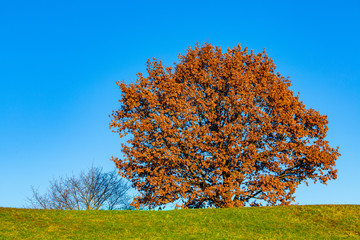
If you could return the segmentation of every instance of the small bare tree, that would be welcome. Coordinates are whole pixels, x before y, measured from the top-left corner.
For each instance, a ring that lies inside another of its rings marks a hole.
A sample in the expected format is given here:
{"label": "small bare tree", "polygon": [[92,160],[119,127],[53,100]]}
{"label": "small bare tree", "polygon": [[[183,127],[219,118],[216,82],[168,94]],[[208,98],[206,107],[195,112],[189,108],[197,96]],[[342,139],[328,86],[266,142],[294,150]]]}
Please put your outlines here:
{"label": "small bare tree", "polygon": [[133,209],[130,205],[130,198],[127,194],[127,192],[131,187],[123,181],[115,170],[107,173],[103,173],[102,168],[91,167],[87,172],[81,172],[80,177],[72,176],[51,181],[49,190],[44,195],[40,195],[38,191],[32,187],[33,196],[27,199],[30,204],[29,208],[52,209],[75,210],[93,210],[106,209],[110,210],[119,209]]}

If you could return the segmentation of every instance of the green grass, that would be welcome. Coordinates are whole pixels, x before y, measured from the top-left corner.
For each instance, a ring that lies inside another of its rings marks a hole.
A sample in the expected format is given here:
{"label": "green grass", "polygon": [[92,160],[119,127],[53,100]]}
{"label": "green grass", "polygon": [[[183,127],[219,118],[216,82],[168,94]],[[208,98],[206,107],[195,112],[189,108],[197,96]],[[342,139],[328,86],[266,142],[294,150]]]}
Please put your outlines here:
{"label": "green grass", "polygon": [[223,209],[190,209],[166,211],[76,211],[0,208],[0,239],[141,239],[344,239],[360,239],[360,205],[316,205],[310,206],[263,207]]}

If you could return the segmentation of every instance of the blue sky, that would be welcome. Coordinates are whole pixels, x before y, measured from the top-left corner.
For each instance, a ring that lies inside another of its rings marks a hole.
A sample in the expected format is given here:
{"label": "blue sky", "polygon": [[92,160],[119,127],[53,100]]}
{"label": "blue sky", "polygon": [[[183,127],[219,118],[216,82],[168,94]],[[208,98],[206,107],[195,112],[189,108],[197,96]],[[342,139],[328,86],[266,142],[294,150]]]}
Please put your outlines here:
{"label": "blue sky", "polygon": [[293,92],[300,92],[300,98],[308,108],[313,108],[328,116],[329,123],[328,140],[332,147],[340,146],[341,157],[337,160],[338,178],[326,186],[319,183],[299,187],[295,195],[297,204],[360,204],[360,153],[359,131],[360,115],[360,3],[355,1],[231,1],[37,1],[12,1],[0,2],[0,194],[0,207],[23,207],[26,197],[31,196],[31,185],[44,192],[49,185],[49,180],[85,170],[92,164],[103,167],[106,171],[114,169],[114,164],[109,160],[111,156],[122,156],[120,149],[121,138],[109,130],[109,114],[119,106],[120,91],[114,83],[122,79],[128,83],[134,81],[138,72],[144,72],[147,59],[155,57],[170,65],[177,60],[178,53],[185,53],[186,47],[207,42],[225,48],[233,47],[239,43],[259,53],[264,47],[277,66],[277,70],[284,76],[290,76]]}

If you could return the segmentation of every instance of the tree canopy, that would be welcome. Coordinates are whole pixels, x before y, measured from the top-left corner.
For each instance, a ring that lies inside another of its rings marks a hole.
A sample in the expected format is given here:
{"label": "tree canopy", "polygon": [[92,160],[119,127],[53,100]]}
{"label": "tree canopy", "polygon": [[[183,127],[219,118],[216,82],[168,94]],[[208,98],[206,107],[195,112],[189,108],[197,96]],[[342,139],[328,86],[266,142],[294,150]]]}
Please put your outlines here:
{"label": "tree canopy", "polygon": [[324,182],[337,177],[335,162],[339,155],[338,148],[331,148],[325,139],[328,128],[327,116],[311,108],[307,109],[303,103],[290,89],[291,84],[289,78],[285,78],[275,71],[277,67],[264,51],[257,54],[238,45],[224,53],[220,47],[205,44],[201,46],[189,47],[185,55],[179,55],[179,62],[172,67],[164,67],[161,61],[154,59],[147,62],[148,77],[139,72],[137,82],[130,84],[116,82],[122,92],[120,100],[121,106],[112,113],[110,128],[122,137],[130,133],[131,137],[126,144],[121,144],[124,158],[112,157],[121,175],[128,179],[141,194],[133,200],[132,206],[162,207],[169,203],[178,202],[176,208],[232,207],[268,205],[289,205],[294,199],[294,193],[299,184],[310,180]]}

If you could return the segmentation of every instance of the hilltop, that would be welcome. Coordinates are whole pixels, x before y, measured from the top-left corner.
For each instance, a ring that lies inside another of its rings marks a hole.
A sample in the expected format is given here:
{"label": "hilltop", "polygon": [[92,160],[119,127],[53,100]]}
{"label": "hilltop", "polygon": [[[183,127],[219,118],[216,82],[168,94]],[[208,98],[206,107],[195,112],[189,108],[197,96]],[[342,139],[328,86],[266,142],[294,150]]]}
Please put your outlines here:
{"label": "hilltop", "polygon": [[140,211],[136,210],[130,211],[79,211],[0,208],[0,239],[336,239],[340,238],[355,239],[360,239],[360,205],[313,205],[293,206],[238,208],[206,209],[188,209],[164,211]]}

